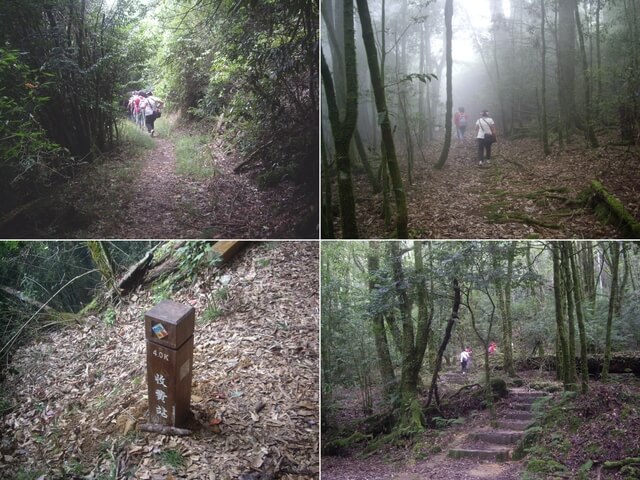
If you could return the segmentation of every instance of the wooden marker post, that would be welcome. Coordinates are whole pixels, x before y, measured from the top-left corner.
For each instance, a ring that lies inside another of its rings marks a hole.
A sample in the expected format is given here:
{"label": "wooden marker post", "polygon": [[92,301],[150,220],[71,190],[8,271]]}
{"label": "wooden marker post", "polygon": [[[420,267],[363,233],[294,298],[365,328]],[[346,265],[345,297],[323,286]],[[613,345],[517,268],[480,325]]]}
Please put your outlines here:
{"label": "wooden marker post", "polygon": [[193,335],[195,319],[195,308],[170,301],[162,301],[145,314],[145,333],[147,349],[147,374],[150,423],[175,427],[184,427],[190,416],[190,404],[193,358]]}

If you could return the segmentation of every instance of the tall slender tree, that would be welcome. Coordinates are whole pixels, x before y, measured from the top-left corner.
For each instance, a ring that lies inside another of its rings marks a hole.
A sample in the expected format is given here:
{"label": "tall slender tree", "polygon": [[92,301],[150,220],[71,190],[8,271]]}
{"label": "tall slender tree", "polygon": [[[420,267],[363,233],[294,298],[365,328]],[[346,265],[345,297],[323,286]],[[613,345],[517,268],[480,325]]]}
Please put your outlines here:
{"label": "tall slender tree", "polygon": [[358,91],[356,61],[354,21],[353,16],[353,0],[345,0],[343,4],[345,80],[346,90],[346,106],[344,118],[341,120],[336,98],[334,84],[329,67],[323,53],[321,59],[322,78],[325,90],[329,119],[334,140],[336,155],[336,165],[338,180],[338,190],[340,202],[341,214],[342,234],[344,238],[358,238],[358,232],[351,169],[350,145],[357,118],[357,99]]}
{"label": "tall slender tree", "polygon": [[609,370],[611,355],[612,326],[616,300],[618,293],[618,272],[620,253],[620,244],[617,242],[610,242],[609,245],[610,250],[608,256],[605,252],[605,257],[610,269],[611,281],[609,301],[607,318],[606,331],[605,347],[603,365],[601,377],[603,381],[607,381],[609,376]]}
{"label": "tall slender tree", "polygon": [[396,234],[398,238],[408,238],[408,218],[406,197],[396,152],[386,99],[383,79],[381,75],[372,23],[367,0],[357,0],[358,11],[362,28],[362,32],[378,115],[384,149],[383,155],[386,160],[393,188],[396,207]]}
{"label": "tall slender tree", "polygon": [[446,106],[445,129],[445,142],[438,161],[435,166],[438,170],[444,166],[448,156],[451,143],[452,127],[452,63],[452,34],[453,0],[445,0],[445,39],[446,61]]}

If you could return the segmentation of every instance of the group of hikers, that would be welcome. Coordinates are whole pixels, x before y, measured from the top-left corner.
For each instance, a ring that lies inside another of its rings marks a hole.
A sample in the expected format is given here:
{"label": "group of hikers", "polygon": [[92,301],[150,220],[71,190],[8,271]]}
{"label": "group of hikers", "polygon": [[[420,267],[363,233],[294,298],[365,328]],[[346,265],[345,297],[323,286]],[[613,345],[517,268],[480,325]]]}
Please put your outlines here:
{"label": "group of hikers", "polygon": [[[461,352],[460,356],[461,372],[463,375],[467,373],[471,367],[472,355],[473,351],[469,346]],[[491,355],[495,353],[497,348],[497,344],[492,341],[488,347],[488,353]]]}
{"label": "group of hikers", "polygon": [[127,103],[127,107],[129,118],[141,128],[147,128],[148,133],[153,137],[155,132],[154,128],[155,120],[160,117],[164,102],[159,98],[154,96],[152,91],[145,91],[141,90],[132,92]]}
{"label": "group of hikers", "polygon": [[[489,115],[488,110],[483,110],[480,117],[475,123],[475,136],[478,148],[477,155],[479,166],[482,166],[484,162],[490,163],[491,157],[491,146],[496,140],[496,129],[494,120]],[[468,123],[468,117],[465,111],[464,107],[459,107],[454,116],[454,123],[456,127],[456,135],[459,142],[463,142],[465,137],[466,128]]]}

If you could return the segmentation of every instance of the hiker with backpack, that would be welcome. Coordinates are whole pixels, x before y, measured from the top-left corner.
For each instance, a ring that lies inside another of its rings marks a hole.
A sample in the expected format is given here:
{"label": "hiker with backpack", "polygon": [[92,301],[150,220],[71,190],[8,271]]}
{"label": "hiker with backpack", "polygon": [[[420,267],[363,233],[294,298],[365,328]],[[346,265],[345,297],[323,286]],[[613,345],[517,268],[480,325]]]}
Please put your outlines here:
{"label": "hiker with backpack", "polygon": [[464,107],[459,107],[458,112],[455,113],[454,118],[454,123],[456,127],[456,133],[458,140],[463,141],[466,129],[468,119]]}
{"label": "hiker with backpack", "polygon": [[475,124],[476,137],[478,146],[478,156],[479,166],[483,166],[483,161],[486,160],[487,164],[490,162],[491,156],[491,147],[492,143],[496,142],[496,129],[494,120],[489,116],[489,112],[486,110],[482,110],[480,119],[477,120]]}
{"label": "hiker with backpack", "polygon": [[160,98],[153,96],[153,92],[149,91],[146,97],[140,103],[140,108],[143,109],[145,117],[145,123],[149,134],[153,137],[155,132],[154,127],[155,120],[161,116],[161,110],[164,104],[164,103]]}
{"label": "hiker with backpack", "polygon": [[460,356],[461,370],[462,374],[466,374],[469,369],[471,361],[471,349],[469,348],[465,348],[467,349],[463,350]]}

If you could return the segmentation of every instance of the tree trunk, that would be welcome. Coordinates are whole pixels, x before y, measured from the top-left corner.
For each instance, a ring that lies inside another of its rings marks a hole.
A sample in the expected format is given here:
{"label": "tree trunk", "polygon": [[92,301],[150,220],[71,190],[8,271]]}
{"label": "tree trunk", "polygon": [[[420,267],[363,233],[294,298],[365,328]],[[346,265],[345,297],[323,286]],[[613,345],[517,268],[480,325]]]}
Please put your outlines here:
{"label": "tree trunk", "polygon": [[338,189],[341,211],[342,234],[344,238],[358,238],[358,233],[352,180],[351,173],[350,144],[357,118],[357,94],[358,96],[353,13],[353,0],[344,0],[345,69],[346,83],[346,104],[344,121],[340,119],[340,114],[336,100],[334,85],[329,68],[323,54],[321,58],[322,77],[325,90],[325,96],[327,103],[329,119],[334,139],[336,154],[336,164],[338,180]]}
{"label": "tree trunk", "polygon": [[87,241],[87,246],[93,261],[96,267],[102,276],[108,288],[118,294],[120,294],[116,284],[116,276],[114,263],[109,252],[102,241]]}
{"label": "tree trunk", "polygon": [[569,361],[568,348],[563,317],[561,267],[560,261],[561,249],[561,242],[554,242],[552,245],[553,269],[553,284],[555,304],[555,310],[557,333],[557,350],[562,361],[559,365],[565,390],[570,390],[569,369],[568,365]]}
{"label": "tree trunk", "polygon": [[512,335],[511,298],[511,294],[513,275],[513,266],[515,255],[516,242],[510,242],[508,247],[507,268],[507,276],[504,293],[505,313],[503,320],[503,335],[504,369],[511,378],[517,376],[514,369],[513,360]]}
{"label": "tree trunk", "polygon": [[618,270],[620,254],[620,244],[617,242],[610,242],[610,253],[609,264],[611,271],[611,282],[609,303],[608,310],[606,330],[606,339],[602,372],[602,381],[607,381],[609,374],[609,368],[611,356],[611,348],[612,326],[615,304],[618,293]]}
{"label": "tree trunk", "polygon": [[406,197],[396,153],[384,89],[384,81],[381,76],[378,61],[376,44],[367,0],[357,0],[358,11],[362,27],[362,32],[375,99],[384,147],[384,155],[386,159],[393,188],[396,205],[396,234],[398,238],[408,238],[408,222]]}
{"label": "tree trunk", "polygon": [[402,253],[400,249],[400,242],[391,242],[390,250],[395,288],[401,314],[402,328],[402,360],[400,386],[400,406],[399,424],[401,429],[411,431],[418,431],[423,428],[424,420],[418,397],[417,386],[417,377],[416,373],[419,369],[414,342],[414,327],[411,313],[412,308],[408,293],[408,282],[404,275],[402,264]]}
{"label": "tree trunk", "polygon": [[[384,391],[389,396],[395,383],[395,376],[391,358],[382,314],[375,311],[377,307],[370,305],[372,326],[378,359],[379,368]],[[371,304],[376,302],[375,293],[377,289],[376,283],[379,273],[379,243],[374,241],[369,241],[368,264],[369,290]]]}
{"label": "tree trunk", "polygon": [[598,148],[598,142],[594,132],[593,121],[591,90],[591,85],[589,77],[589,70],[581,22],[580,19],[578,6],[576,1],[575,10],[575,20],[577,28],[577,32],[581,54],[582,62],[584,89],[586,120],[586,137],[592,148]]}
{"label": "tree trunk", "polygon": [[454,296],[451,316],[448,321],[442,341],[437,354],[429,392],[425,408],[427,408],[430,404],[435,395],[437,405],[439,401],[437,387],[438,376],[442,365],[443,356],[451,337],[451,333],[456,321],[459,320],[459,309],[461,302],[461,296],[459,284],[457,278],[453,278],[453,284]]}
{"label": "tree trunk", "polygon": [[548,135],[547,115],[546,106],[546,50],[545,27],[546,18],[545,13],[545,0],[540,0],[541,12],[541,67],[542,71],[541,82],[541,124],[543,148],[545,156],[549,155],[551,152],[549,144]]}
{"label": "tree trunk", "polygon": [[417,382],[430,335],[432,319],[433,319],[433,306],[429,307],[427,303],[427,291],[422,252],[422,243],[419,241],[414,241],[414,248],[416,284],[416,289],[418,305],[418,318],[415,345],[416,367],[414,374]]}
{"label": "tree trunk", "polygon": [[581,391],[583,394],[588,392],[588,380],[587,357],[586,334],[582,301],[583,297],[579,274],[576,266],[575,257],[575,251],[573,247],[573,243],[570,241],[568,246],[572,278],[573,290],[579,334],[581,367]]}
{"label": "tree trunk", "polygon": [[322,141],[321,152],[321,163],[322,169],[321,173],[322,189],[321,222],[322,234],[322,238],[333,239],[335,236],[333,221],[334,221],[333,214],[331,179],[331,170],[327,158],[326,150],[323,137]]}
{"label": "tree trunk", "polygon": [[569,382],[572,386],[576,384],[576,366],[574,361],[575,357],[575,335],[574,312],[574,299],[573,284],[570,267],[569,242],[566,241],[561,243],[562,250],[561,253],[561,258],[563,274],[564,279],[563,283],[566,296],[567,306],[568,336],[568,353],[569,357],[568,368],[568,376]]}
{"label": "tree trunk", "polygon": [[447,159],[451,143],[452,127],[452,38],[452,27],[453,5],[453,0],[445,0],[445,29],[446,37],[445,41],[446,57],[446,106],[445,129],[445,142],[439,159],[434,167],[439,170],[444,166]]}
{"label": "tree trunk", "polygon": [[575,17],[574,15],[576,0],[557,0],[558,16],[557,41],[558,73],[558,99],[560,118],[560,130],[566,133],[577,126],[577,121],[575,101],[575,27]]}

